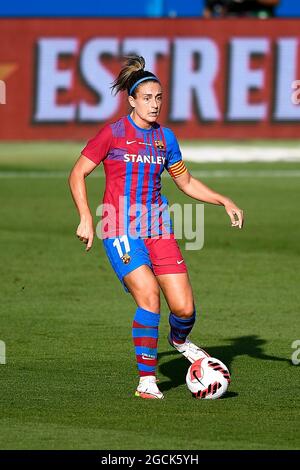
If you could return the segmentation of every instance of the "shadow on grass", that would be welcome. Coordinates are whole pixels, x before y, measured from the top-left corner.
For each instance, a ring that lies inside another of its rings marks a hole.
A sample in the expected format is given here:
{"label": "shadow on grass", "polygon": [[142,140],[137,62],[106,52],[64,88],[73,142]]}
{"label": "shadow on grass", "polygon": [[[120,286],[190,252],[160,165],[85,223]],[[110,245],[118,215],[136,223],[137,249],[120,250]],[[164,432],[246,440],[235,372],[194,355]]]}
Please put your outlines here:
{"label": "shadow on grass", "polygon": [[[265,354],[262,348],[267,342],[266,340],[260,338],[256,335],[251,335],[242,337],[230,338],[227,341],[231,343],[229,344],[219,346],[205,347],[204,348],[211,356],[220,359],[228,368],[230,370],[233,359],[239,356],[248,356],[257,359],[269,361],[277,361],[291,363],[288,359]],[[189,362],[184,357],[180,356],[173,348],[168,351],[162,352],[158,354],[158,361],[165,356],[170,356],[173,358],[165,363],[159,365],[159,369],[162,374],[170,379],[170,380],[160,383],[159,386],[162,392],[175,388],[185,383],[185,377],[189,366]],[[234,392],[228,392],[226,396],[228,399],[238,395]]]}

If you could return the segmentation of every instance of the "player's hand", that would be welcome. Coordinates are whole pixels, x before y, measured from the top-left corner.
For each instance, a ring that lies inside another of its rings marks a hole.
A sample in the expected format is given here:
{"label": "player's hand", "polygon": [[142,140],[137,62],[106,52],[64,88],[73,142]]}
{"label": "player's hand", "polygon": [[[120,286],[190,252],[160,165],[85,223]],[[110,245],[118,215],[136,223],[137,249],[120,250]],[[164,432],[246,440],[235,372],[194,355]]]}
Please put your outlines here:
{"label": "player's hand", "polygon": [[232,201],[228,201],[227,205],[226,203],[225,205],[225,209],[231,220],[231,223],[232,227],[237,227],[242,228],[244,223],[244,217],[243,210],[239,209]]}
{"label": "player's hand", "polygon": [[88,245],[86,247],[86,251],[89,251],[92,246],[94,237],[94,230],[92,217],[91,216],[89,217],[81,217],[80,224],[79,224],[77,229],[76,234],[79,240],[81,240],[84,244]]}

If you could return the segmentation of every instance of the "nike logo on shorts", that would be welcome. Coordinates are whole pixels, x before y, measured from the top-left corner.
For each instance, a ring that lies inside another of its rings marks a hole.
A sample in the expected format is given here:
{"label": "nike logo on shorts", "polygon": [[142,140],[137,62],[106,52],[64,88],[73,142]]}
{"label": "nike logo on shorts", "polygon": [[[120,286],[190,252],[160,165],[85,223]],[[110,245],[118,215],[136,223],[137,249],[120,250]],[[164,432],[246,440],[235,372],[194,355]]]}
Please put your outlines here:
{"label": "nike logo on shorts", "polygon": [[182,260],[178,261],[177,259],[177,263],[178,265],[184,262],[183,258]]}

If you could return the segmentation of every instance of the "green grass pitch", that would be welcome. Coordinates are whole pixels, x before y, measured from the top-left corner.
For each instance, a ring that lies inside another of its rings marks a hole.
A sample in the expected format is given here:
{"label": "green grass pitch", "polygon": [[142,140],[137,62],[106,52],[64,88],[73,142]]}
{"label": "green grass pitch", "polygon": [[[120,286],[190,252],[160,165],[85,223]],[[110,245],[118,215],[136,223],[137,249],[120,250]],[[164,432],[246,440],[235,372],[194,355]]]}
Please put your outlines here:
{"label": "green grass pitch", "polygon": [[[299,449],[299,367],[291,363],[292,343],[300,338],[299,317],[300,294],[299,283],[300,244],[299,237],[300,163],[189,164],[190,171],[204,172],[203,181],[218,191],[231,197],[245,210],[246,222],[243,232],[232,228],[223,208],[205,205],[205,243],[202,251],[184,251],[195,295],[198,319],[191,338],[230,367],[232,383],[226,396],[219,400],[194,400],[185,386],[185,376],[189,363],[167,344],[168,309],[163,301],[159,346],[159,384],[166,397],[163,401],[145,400],[133,397],[138,378],[131,336],[132,318],[136,307],[131,297],[124,293],[106,258],[101,242],[97,238],[91,252],[87,254],[75,235],[78,220],[65,177],[83,146],[75,143],[41,143],[0,144],[1,244],[1,317],[0,340],[5,341],[7,364],[0,364],[1,411],[0,418],[0,449],[7,449],[245,449]],[[93,214],[101,200],[104,180],[101,169],[96,169],[98,178],[88,178],[88,188]],[[192,201],[177,190],[171,178],[163,178],[163,188],[171,203]],[[226,177],[216,177],[214,170],[230,170]]]}

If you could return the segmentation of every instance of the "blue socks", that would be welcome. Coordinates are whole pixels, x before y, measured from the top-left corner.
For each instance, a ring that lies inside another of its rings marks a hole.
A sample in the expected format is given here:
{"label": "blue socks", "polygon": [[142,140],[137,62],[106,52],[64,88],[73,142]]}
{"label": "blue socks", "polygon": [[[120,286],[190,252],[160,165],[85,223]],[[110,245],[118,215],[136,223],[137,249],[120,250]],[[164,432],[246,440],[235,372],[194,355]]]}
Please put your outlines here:
{"label": "blue socks", "polygon": [[158,329],[160,318],[160,314],[149,311],[138,306],[133,322],[132,333],[136,356],[137,364],[140,376],[154,375],[156,374],[157,358]]}
{"label": "blue socks", "polygon": [[178,344],[183,344],[191,331],[194,325],[196,318],[196,311],[194,311],[192,316],[188,318],[180,318],[174,315],[171,311],[169,317],[169,322],[171,329],[170,336],[173,341]]}

